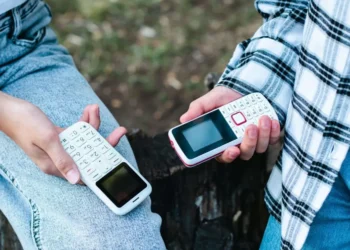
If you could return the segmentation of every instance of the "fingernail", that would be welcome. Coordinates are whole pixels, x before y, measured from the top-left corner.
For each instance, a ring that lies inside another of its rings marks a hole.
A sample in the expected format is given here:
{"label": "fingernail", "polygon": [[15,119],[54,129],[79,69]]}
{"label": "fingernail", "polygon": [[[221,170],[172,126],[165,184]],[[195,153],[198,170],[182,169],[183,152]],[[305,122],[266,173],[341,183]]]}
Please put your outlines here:
{"label": "fingernail", "polygon": [[231,152],[230,151],[229,156],[231,159],[235,159],[237,157],[237,153],[235,152]]}
{"label": "fingernail", "polygon": [[96,113],[98,117],[100,114],[99,106],[97,106]]}
{"label": "fingernail", "polygon": [[249,138],[253,139],[257,137],[257,130],[255,129],[250,129],[248,132],[248,134]]}
{"label": "fingernail", "polygon": [[261,119],[260,121],[261,127],[265,129],[269,128],[269,123],[267,119]]}
{"label": "fingernail", "polygon": [[80,175],[77,169],[73,168],[75,169],[72,169],[69,171],[68,172],[66,175],[67,180],[72,184],[74,184],[78,183],[79,179],[80,179]]}

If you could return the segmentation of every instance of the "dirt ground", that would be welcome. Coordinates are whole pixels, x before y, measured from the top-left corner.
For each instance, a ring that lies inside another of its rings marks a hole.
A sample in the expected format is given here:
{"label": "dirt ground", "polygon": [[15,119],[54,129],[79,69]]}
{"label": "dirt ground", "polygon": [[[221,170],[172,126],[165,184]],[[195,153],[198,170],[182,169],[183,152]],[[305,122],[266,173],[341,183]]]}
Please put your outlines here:
{"label": "dirt ground", "polygon": [[77,66],[103,101],[108,106],[120,123],[128,128],[140,128],[150,134],[160,133],[177,124],[181,114],[186,111],[190,102],[206,92],[202,81],[208,72],[222,72],[239,42],[248,38],[254,33],[261,23],[261,19],[254,9],[253,1],[241,0],[204,0],[200,1],[180,0],[102,0],[98,1],[88,0],[66,0],[58,1],[49,0],[53,15],[53,26],[59,37],[60,42],[69,49],[75,60]]}

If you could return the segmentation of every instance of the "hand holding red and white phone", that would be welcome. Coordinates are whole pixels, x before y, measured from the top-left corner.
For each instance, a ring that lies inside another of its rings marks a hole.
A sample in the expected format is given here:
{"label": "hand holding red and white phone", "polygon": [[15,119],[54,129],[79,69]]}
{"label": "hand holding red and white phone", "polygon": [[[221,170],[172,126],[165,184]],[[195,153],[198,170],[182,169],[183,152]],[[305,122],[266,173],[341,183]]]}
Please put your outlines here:
{"label": "hand holding red and white phone", "polygon": [[[280,126],[278,120],[271,120],[267,115],[260,118],[258,126],[252,125],[247,127],[242,143],[238,146],[233,146],[226,149],[221,156],[217,157],[217,160],[224,163],[230,163],[238,157],[244,160],[249,160],[255,152],[262,153],[266,151],[269,144],[274,144],[278,142],[280,135]],[[239,99],[242,95],[235,91],[226,87],[219,86],[216,87],[208,93],[201,97],[191,103],[187,112],[180,117],[180,122],[184,123],[212,110],[220,107],[235,100]]]}

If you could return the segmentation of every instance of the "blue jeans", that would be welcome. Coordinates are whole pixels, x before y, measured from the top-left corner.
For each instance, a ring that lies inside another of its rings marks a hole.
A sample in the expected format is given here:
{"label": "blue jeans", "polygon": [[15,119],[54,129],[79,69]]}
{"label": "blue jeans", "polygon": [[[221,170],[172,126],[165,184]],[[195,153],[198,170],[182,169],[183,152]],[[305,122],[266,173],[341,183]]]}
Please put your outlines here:
{"label": "blue jeans", "polygon": [[[125,216],[118,216],[111,212],[87,187],[69,184],[66,180],[45,174],[32,162],[16,144],[0,131],[0,209],[9,220],[26,250],[41,249],[57,250],[62,249],[82,250],[97,249],[166,249],[160,234],[161,217],[150,211],[150,199],[148,199],[134,210]],[[66,127],[77,121],[86,105],[95,103],[99,104],[102,122],[100,131],[103,136],[107,136],[118,124],[112,115],[96,95],[87,82],[77,70],[69,53],[61,46],[57,42],[55,34],[48,26],[51,19],[51,14],[48,7],[44,2],[37,0],[29,0],[23,5],[0,17],[0,90],[8,94],[30,102],[39,107],[56,126]],[[133,166],[137,166],[133,153],[126,138],[122,138],[117,149]]]}
{"label": "blue jeans", "polygon": [[[315,249],[319,250],[324,249],[350,249],[350,151],[349,151],[343,163],[338,177],[333,185],[330,193],[319,211],[316,215],[312,224],[307,238],[303,247],[304,250],[311,250]],[[270,216],[263,238],[260,248],[260,250],[264,250],[279,249],[281,240],[281,224],[272,216]]]}

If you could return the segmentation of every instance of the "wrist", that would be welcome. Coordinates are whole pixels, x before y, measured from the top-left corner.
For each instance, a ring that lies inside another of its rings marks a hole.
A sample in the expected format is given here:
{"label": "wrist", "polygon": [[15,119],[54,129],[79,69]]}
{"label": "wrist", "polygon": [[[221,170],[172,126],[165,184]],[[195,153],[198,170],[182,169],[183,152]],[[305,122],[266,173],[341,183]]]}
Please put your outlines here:
{"label": "wrist", "polygon": [[2,128],[6,118],[5,117],[5,112],[6,108],[5,108],[7,96],[2,92],[0,90],[0,131],[3,131],[3,128]]}
{"label": "wrist", "polygon": [[10,96],[5,93],[0,91],[0,131],[2,131],[7,134],[6,127],[10,127],[8,126],[9,120],[9,115],[11,112],[14,102],[15,98]]}

